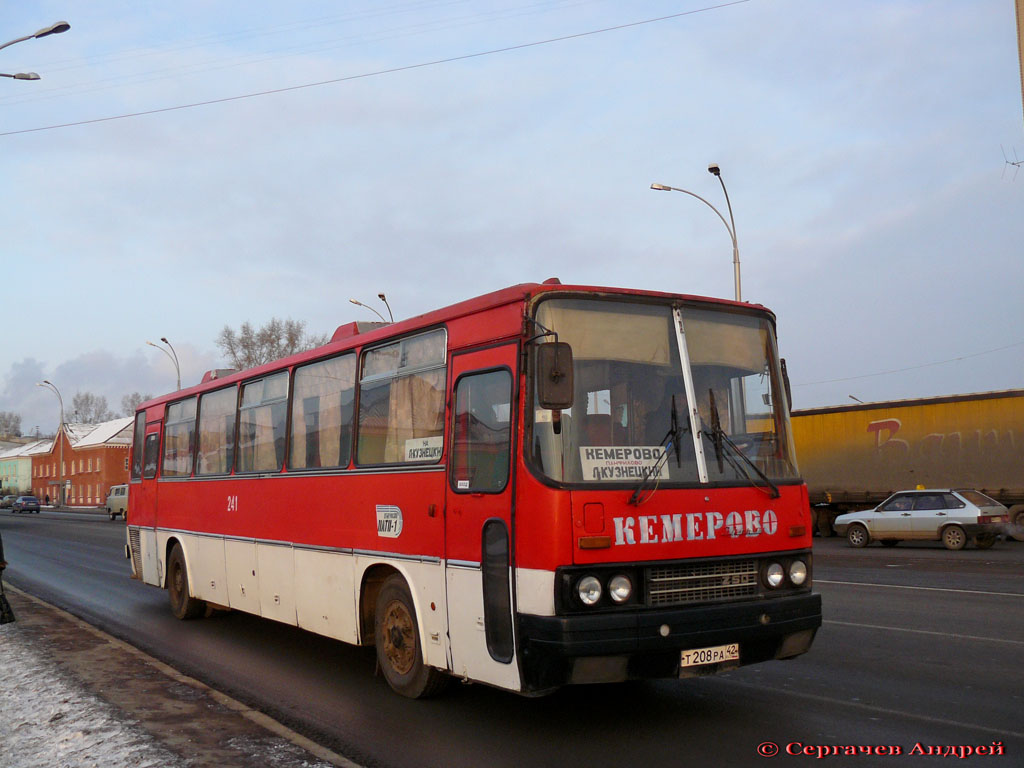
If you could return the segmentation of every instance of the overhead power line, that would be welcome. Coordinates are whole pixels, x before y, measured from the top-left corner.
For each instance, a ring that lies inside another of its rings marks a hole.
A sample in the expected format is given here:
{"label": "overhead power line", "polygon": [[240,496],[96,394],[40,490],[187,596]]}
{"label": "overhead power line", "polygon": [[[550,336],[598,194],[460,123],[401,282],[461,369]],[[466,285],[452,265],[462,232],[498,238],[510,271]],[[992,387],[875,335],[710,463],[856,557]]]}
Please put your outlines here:
{"label": "overhead power line", "polygon": [[867,374],[810,382],[796,383],[791,386],[798,387],[843,382],[927,368],[961,361],[1017,347],[1024,346],[1024,341],[1014,343],[997,348],[945,360]]}
{"label": "overhead power line", "polygon": [[273,89],[130,113],[10,131],[0,132],[1,137],[47,131],[114,121],[239,101],[397,73],[532,48],[666,21],[746,3],[751,0],[733,0],[733,1],[674,14],[531,42],[412,64],[394,67],[292,86]]}

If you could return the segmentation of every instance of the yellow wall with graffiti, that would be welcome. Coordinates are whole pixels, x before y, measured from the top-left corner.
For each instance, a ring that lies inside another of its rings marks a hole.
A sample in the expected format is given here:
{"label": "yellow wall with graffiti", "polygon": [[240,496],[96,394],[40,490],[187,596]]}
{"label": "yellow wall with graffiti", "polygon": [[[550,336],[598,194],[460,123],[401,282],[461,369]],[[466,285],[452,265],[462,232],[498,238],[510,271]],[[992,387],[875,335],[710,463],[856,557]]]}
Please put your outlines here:
{"label": "yellow wall with graffiti", "polygon": [[1024,499],[1024,390],[796,411],[792,420],[799,465],[814,501],[869,500],[885,496],[894,491],[917,487],[973,487],[1007,500]]}

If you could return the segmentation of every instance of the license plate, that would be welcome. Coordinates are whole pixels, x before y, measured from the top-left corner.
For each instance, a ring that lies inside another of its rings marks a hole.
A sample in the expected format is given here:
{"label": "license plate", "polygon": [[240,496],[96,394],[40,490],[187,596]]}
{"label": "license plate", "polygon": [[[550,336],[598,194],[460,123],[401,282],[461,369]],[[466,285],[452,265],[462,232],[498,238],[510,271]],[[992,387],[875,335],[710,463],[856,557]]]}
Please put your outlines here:
{"label": "license plate", "polygon": [[726,661],[739,660],[739,645],[735,643],[726,645],[697,649],[685,650],[681,652],[681,667],[687,667],[718,663]]}

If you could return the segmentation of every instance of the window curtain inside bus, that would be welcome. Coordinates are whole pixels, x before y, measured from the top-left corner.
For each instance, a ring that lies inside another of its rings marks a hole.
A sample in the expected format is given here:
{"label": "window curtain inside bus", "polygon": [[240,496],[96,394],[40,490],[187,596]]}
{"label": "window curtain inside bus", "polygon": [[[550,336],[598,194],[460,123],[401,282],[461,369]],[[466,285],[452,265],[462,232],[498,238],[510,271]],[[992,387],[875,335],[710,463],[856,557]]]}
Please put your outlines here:
{"label": "window curtain inside bus", "polygon": [[293,405],[290,468],[295,469],[348,466],[350,457],[356,361],[355,355],[347,355],[297,369],[293,387]]}
{"label": "window curtain inside bus", "polygon": [[237,397],[237,389],[233,387],[202,395],[200,402],[199,427],[199,444],[197,462],[197,475],[225,474],[230,472],[233,467]]}
{"label": "window curtain inside bus", "polygon": [[360,396],[359,418],[358,463],[363,464],[439,461],[443,450],[443,435],[446,333],[438,330],[366,352]]}
{"label": "window curtain inside bus", "polygon": [[279,471],[283,464],[286,434],[288,374],[284,372],[243,386],[239,431],[239,472],[270,471]]}
{"label": "window curtain inside bus", "polygon": [[195,431],[196,397],[169,405],[165,421],[165,432],[162,477],[189,476],[192,471],[193,447],[195,443]]}

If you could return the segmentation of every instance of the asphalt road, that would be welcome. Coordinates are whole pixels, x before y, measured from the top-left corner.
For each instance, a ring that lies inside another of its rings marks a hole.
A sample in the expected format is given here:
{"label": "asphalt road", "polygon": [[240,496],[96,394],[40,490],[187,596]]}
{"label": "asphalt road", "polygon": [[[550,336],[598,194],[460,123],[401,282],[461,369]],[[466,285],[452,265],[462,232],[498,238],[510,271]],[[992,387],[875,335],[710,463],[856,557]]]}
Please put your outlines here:
{"label": "asphalt road", "polygon": [[[777,744],[776,763],[807,762],[839,748],[832,765],[934,764],[940,756],[910,754],[941,749],[950,754],[971,745],[1003,752],[970,759],[989,765],[1024,765],[1024,543],[998,543],[992,550],[952,552],[924,543],[852,550],[840,539],[816,540],[814,578],[824,602],[824,624],[810,653],[795,660],[749,667],[713,678],[568,688],[546,698],[529,699],[481,686],[454,685],[443,698],[413,702],[394,695],[374,672],[374,653],[268,621],[237,613],[193,622],[178,622],[169,613],[165,592],[129,579],[123,552],[124,524],[99,515],[64,513],[16,516],[0,512],[0,529],[10,564],[5,579],[253,706],[341,754],[369,767],[587,766],[761,765],[760,744]],[[902,753],[900,757],[864,753],[875,746]],[[842,754],[860,748],[856,758]]]}

